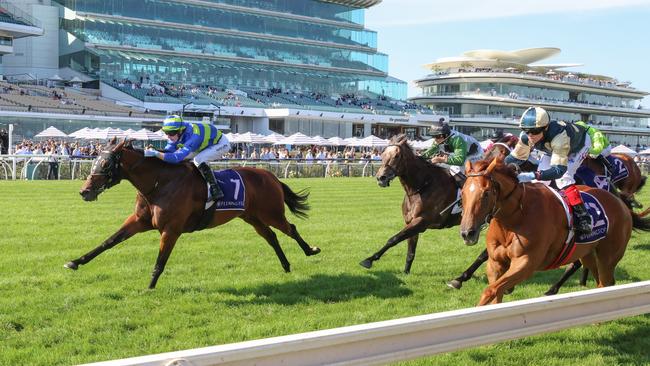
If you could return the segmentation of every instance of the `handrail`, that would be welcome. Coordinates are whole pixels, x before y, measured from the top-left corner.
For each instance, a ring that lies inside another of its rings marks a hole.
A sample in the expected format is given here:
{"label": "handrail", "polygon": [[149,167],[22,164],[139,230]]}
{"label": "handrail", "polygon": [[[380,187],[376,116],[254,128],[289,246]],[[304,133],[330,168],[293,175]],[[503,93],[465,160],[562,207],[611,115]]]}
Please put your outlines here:
{"label": "handrail", "polygon": [[96,366],[211,365],[337,365],[374,365],[405,360],[509,340],[599,322],[643,314],[650,312],[650,281],[636,283],[505,303],[337,328],[243,342],[90,364]]}

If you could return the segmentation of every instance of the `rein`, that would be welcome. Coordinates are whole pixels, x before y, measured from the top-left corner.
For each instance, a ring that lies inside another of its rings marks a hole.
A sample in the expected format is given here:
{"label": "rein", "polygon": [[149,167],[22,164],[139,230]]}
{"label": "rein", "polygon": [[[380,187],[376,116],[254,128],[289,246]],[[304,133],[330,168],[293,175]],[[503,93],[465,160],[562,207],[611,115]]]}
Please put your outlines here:
{"label": "rein", "polygon": [[[413,196],[420,193],[428,186],[432,183],[433,179],[431,176],[430,178],[426,180],[416,189],[411,193],[407,193],[407,196]],[[402,144],[390,144],[386,146],[389,147],[394,146],[399,148],[397,149],[402,149]],[[391,166],[385,165],[383,165],[393,171],[393,173],[397,173],[397,170]],[[397,176],[397,174],[394,175]]]}

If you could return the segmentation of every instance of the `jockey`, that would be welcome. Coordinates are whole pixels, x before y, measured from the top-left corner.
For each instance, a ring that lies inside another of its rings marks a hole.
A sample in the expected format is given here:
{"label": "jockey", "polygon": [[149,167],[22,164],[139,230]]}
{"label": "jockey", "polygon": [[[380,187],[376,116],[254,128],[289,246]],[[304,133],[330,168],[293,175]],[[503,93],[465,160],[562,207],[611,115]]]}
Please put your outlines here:
{"label": "jockey", "polygon": [[591,148],[591,141],[586,129],[581,126],[560,121],[550,121],[548,114],[542,107],[530,107],[523,114],[520,120],[519,126],[522,130],[519,141],[505,162],[519,165],[529,158],[532,148],[545,153],[539,162],[538,171],[522,173],[518,175],[519,182],[529,182],[535,179],[539,181],[546,181],[555,180],[558,189],[563,189],[576,215],[576,235],[583,235],[591,232],[592,220],[585,207],[579,192],[575,186],[574,175]]}
{"label": "jockey", "polygon": [[612,174],[614,173],[613,168],[609,161],[610,160],[605,159],[611,154],[612,147],[604,133],[582,121],[579,121],[574,124],[584,127],[591,138],[592,146],[589,152],[589,156],[603,164],[608,171]]}
{"label": "jockey", "polygon": [[466,159],[473,162],[481,159],[483,154],[483,150],[480,144],[475,138],[450,129],[449,125],[441,118],[438,122],[433,124],[430,129],[434,142],[431,147],[422,154],[423,157],[430,158],[430,161],[435,164],[443,164],[447,166],[451,174],[456,181],[457,185],[461,188],[465,180],[464,171],[464,166]]}
{"label": "jockey", "polygon": [[162,153],[156,150],[150,149],[145,150],[145,156],[150,157],[156,157],[169,163],[176,164],[193,158],[193,162],[202,176],[209,185],[210,195],[214,201],[223,198],[223,193],[217,183],[213,173],[207,162],[213,160],[221,158],[230,148],[228,139],[214,125],[205,123],[191,123],[183,122],[182,118],[176,115],[166,116],[163,125],[162,130],[167,136],[169,140]]}

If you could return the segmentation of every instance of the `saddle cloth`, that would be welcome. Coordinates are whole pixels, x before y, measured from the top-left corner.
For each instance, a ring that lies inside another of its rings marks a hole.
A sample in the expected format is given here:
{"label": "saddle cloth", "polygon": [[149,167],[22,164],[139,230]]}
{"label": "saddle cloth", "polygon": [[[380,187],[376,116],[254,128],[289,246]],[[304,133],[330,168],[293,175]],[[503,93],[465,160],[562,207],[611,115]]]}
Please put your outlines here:
{"label": "saddle cloth", "polygon": [[591,233],[578,236],[577,239],[574,235],[572,210],[565,195],[547,186],[561,202],[563,206],[569,225],[568,235],[563,249],[560,255],[547,269],[556,268],[565,264],[566,259],[570,257],[574,250],[576,245],[581,244],[587,244],[595,242],[605,237],[608,231],[609,225],[609,220],[601,203],[595,197],[588,193],[580,191],[580,193],[586,208],[592,219],[593,224]]}
{"label": "saddle cloth", "polygon": [[[216,202],[216,211],[232,210],[244,210],[245,196],[245,185],[239,173],[231,169],[227,169],[225,170],[219,170],[213,172],[217,182],[224,194],[223,198]],[[211,197],[208,197],[206,208],[212,205]]]}
{"label": "saddle cloth", "polygon": [[582,181],[585,185],[606,190],[609,190],[610,182],[615,183],[629,176],[629,171],[622,160],[614,156],[610,155],[607,158],[614,171],[609,173],[609,175],[596,175],[594,171],[584,166],[580,166],[577,171],[576,174]]}

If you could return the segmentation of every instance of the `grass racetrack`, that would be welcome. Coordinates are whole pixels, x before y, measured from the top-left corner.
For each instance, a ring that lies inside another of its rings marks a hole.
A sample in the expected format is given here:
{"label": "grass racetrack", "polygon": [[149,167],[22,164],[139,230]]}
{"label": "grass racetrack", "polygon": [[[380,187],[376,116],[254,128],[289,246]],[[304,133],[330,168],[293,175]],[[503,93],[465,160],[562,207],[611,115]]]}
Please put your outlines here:
{"label": "grass racetrack", "polygon": [[[0,199],[4,219],[0,243],[0,365],[43,365],[76,364],[215,345],[424,314],[475,306],[486,283],[483,267],[461,290],[450,290],[444,283],[464,270],[484,247],[484,233],[476,247],[466,247],[461,240],[457,228],[429,231],[422,235],[410,276],[402,273],[407,243],[399,243],[368,271],[357,263],[371,254],[403,226],[400,207],[403,191],[398,181],[386,189],[379,188],[372,178],[285,179],[294,190],[310,187],[311,218],[304,221],[288,215],[308,244],[322,248],[321,254],[307,258],[294,241],[278,231],[278,238],[291,264],[292,273],[284,273],[272,249],[241,219],[210,230],[181,236],[155,290],[147,290],[158,249],[158,232],[139,234],[73,271],[63,268],[63,264],[91,250],[116,231],[133,209],[135,189],[126,181],[100,195],[98,202],[84,202],[77,193],[82,181],[0,181]],[[646,315],[608,322],[401,363],[407,365],[650,365],[650,316]],[[650,279],[650,234],[635,233],[615,274],[618,284]],[[540,296],[564,269],[539,273],[516,289],[504,302]],[[562,288],[561,293],[581,290],[576,275]],[[643,193],[639,200],[650,205],[650,194]]]}

